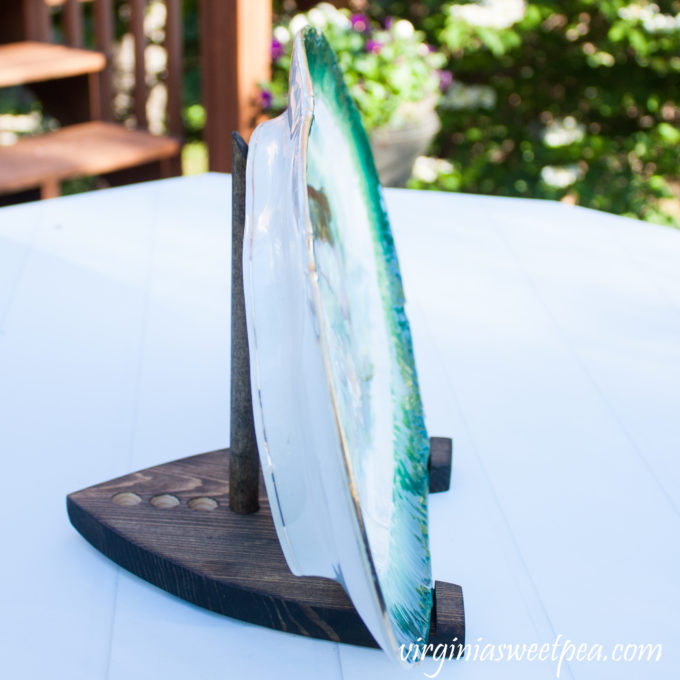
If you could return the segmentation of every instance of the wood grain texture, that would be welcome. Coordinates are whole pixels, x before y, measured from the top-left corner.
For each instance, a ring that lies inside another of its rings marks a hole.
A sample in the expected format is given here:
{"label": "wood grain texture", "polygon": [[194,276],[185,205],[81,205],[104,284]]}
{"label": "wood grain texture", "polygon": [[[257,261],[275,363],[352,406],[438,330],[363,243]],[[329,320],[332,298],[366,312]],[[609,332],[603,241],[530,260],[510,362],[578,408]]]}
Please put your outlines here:
{"label": "wood grain texture", "polygon": [[179,152],[179,143],[171,138],[152,135],[143,131],[126,129],[122,126],[101,122],[90,122],[67,127],[54,132],[23,139],[14,145],[0,148],[0,194],[23,190],[74,177],[88,175],[98,175],[171,158]]}
{"label": "wood grain texture", "polygon": [[209,153],[209,164],[212,171],[231,172],[231,132],[236,129],[247,141],[256,124],[256,118],[260,112],[258,83],[266,81],[270,78],[272,8],[270,0],[201,0],[200,7],[202,95],[207,116],[204,137]]}
{"label": "wood grain texture", "polygon": [[[121,566],[144,579],[183,599],[221,614],[278,630],[333,641],[375,647],[375,642],[340,585],[327,579],[311,577],[295,577],[288,569],[278,541],[264,485],[260,483],[259,512],[243,515],[229,511],[228,484],[229,451],[221,450],[179,460],[135,473],[71,494],[67,498],[68,513],[73,526],[95,547]],[[429,640],[434,644],[464,643],[464,616],[462,591],[459,586],[437,582],[435,590],[436,607]],[[168,508],[155,507],[150,500],[164,494],[177,498],[180,503]],[[200,510],[213,504],[195,499],[211,499],[218,504],[214,510]],[[133,504],[132,493],[140,497],[140,502]],[[119,494],[127,494],[117,498],[121,505],[112,500]]]}
{"label": "wood grain texture", "polygon": [[104,55],[98,52],[45,43],[27,41],[0,45],[0,87],[24,84],[71,77],[100,71],[107,65]]}

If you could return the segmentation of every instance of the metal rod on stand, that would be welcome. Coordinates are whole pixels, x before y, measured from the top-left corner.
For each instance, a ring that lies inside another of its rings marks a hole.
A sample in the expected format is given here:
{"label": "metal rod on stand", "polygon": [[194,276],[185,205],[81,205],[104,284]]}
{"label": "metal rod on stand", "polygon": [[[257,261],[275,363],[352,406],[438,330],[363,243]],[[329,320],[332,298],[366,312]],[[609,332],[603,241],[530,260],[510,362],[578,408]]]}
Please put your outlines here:
{"label": "metal rod on stand", "polygon": [[232,133],[232,227],[231,324],[231,387],[229,504],[232,511],[243,514],[255,513],[259,508],[258,498],[259,484],[259,459],[254,429],[250,374],[249,351],[246,325],[242,259],[245,221],[245,181],[248,145],[237,131]]}

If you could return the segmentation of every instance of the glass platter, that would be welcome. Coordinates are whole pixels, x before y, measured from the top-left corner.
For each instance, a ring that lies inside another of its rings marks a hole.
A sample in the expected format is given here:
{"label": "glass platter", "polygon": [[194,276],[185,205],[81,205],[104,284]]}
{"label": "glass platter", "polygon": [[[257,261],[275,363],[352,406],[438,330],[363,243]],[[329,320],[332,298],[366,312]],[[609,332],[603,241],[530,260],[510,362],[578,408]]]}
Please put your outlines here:
{"label": "glass platter", "polygon": [[243,268],[256,435],[266,487],[278,536],[288,564],[293,574],[331,578],[341,583],[378,644],[390,655],[400,660],[400,646],[427,639],[433,602],[427,516],[429,450],[398,263],[369,144],[334,55],[325,38],[309,26],[296,36],[290,74],[289,107],[284,114],[257,127],[251,138],[247,164],[246,221]]}

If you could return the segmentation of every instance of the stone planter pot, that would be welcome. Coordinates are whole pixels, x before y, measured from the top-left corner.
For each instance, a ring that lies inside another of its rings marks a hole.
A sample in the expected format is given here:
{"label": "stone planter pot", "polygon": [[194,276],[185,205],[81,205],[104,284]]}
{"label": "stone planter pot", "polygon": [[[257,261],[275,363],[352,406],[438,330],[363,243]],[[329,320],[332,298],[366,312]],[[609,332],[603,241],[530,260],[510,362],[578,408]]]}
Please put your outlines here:
{"label": "stone planter pot", "polygon": [[440,121],[435,109],[435,99],[427,99],[420,102],[407,102],[399,108],[390,123],[374,130],[369,134],[369,138],[380,180],[383,186],[404,187],[411,174],[413,165],[417,157],[425,153],[440,128]]}

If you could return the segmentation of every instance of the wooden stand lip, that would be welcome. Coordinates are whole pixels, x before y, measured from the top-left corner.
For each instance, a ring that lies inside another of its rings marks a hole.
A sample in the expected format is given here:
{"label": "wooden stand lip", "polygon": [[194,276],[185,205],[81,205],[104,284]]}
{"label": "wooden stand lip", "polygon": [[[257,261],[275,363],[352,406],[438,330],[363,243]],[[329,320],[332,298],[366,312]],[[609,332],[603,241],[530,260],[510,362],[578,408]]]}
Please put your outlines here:
{"label": "wooden stand lip", "polygon": [[430,493],[439,493],[447,491],[450,489],[452,467],[453,465],[453,443],[452,439],[443,437],[430,437],[430,449],[429,470],[430,476],[429,489]]}
{"label": "wooden stand lip", "polygon": [[[316,638],[370,647],[377,646],[340,584],[317,577],[294,577],[288,569],[276,535],[264,486],[260,485],[260,511],[243,515],[229,511],[228,502],[228,448],[178,460],[117,478],[67,495],[67,510],[72,524],[91,544],[118,564],[140,577],[185,600],[219,613],[263,626]],[[463,597],[459,586],[437,582],[435,590],[436,603],[429,643],[464,646],[465,632]],[[187,503],[196,497],[214,498],[219,504],[215,511],[192,510]],[[150,504],[150,498],[169,493],[180,501],[175,507],[160,509]],[[116,505],[111,498],[122,492],[137,494],[141,500],[140,504],[127,507]]]}

